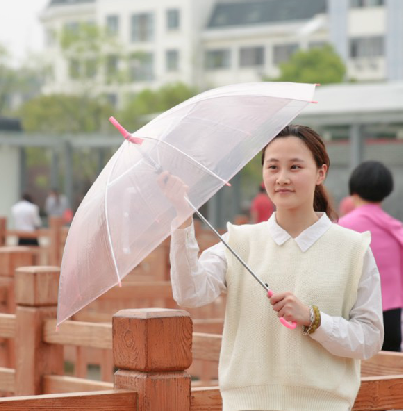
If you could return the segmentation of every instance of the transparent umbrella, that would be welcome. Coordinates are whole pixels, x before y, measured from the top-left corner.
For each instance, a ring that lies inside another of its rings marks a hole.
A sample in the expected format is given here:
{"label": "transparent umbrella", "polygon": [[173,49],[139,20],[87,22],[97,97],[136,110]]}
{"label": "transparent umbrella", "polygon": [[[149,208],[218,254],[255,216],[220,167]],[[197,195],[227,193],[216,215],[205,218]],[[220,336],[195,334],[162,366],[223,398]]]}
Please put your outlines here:
{"label": "transparent umbrella", "polygon": [[[130,272],[194,211],[198,209],[238,172],[284,127],[290,122],[312,101],[315,85],[296,83],[275,83],[263,82],[232,85],[211,90],[198,95],[158,116],[136,132],[129,134],[122,128],[126,138],[95,181],[77,210],[68,233],[61,266],[57,320],[58,325],[118,283]],[[178,177],[189,187],[188,198],[192,208],[189,213],[178,218],[174,207],[161,190],[158,179],[163,170]]]}

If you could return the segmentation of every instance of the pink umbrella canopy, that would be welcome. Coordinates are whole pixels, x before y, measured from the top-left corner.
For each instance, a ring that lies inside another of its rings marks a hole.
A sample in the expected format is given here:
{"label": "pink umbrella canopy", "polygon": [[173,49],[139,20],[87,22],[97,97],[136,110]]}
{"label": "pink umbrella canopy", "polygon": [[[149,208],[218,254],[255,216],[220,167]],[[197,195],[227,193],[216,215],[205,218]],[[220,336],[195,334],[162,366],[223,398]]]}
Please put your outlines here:
{"label": "pink umbrella canopy", "polygon": [[232,85],[210,90],[194,97],[165,112],[131,135],[131,141],[125,140],[102,171],[84,198],[75,215],[68,234],[61,265],[57,320],[58,325],[117,284],[168,236],[177,227],[192,214],[182,216],[178,219],[174,208],[164,195],[157,181],[162,169],[178,177],[189,187],[188,198],[194,207],[199,208],[248,163],[276,134],[296,117],[313,99],[315,85],[296,83],[277,83],[263,82]]}

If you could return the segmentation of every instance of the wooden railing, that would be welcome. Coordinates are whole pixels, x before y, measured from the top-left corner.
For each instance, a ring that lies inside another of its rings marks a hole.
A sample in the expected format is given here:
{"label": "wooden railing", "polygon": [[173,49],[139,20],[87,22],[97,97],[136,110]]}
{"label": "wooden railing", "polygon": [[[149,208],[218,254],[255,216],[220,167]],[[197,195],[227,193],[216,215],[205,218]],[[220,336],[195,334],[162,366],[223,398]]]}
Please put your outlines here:
{"label": "wooden railing", "polygon": [[[15,368],[0,368],[0,391],[25,397],[5,398],[0,400],[0,410],[31,409],[61,409],[158,411],[163,410],[188,411],[222,410],[221,396],[217,387],[191,387],[191,376],[186,372],[194,358],[217,365],[221,342],[221,335],[193,332],[193,323],[187,311],[160,308],[148,309],[122,310],[115,314],[111,324],[65,321],[56,332],[56,306],[59,269],[42,267],[24,267],[16,269],[15,280],[16,314],[0,314],[0,337],[14,340],[16,357]],[[354,408],[355,411],[388,410],[403,408],[403,354],[393,353],[380,353],[371,360],[363,362],[363,375],[361,388]],[[63,376],[63,347],[67,344],[112,350],[115,370],[114,384]],[[221,327],[219,320],[211,323],[199,323],[200,328]],[[87,394],[66,394],[70,391],[92,391]]]}
{"label": "wooden railing", "polygon": [[31,249],[34,256],[34,265],[60,265],[63,250],[65,242],[67,236],[68,228],[64,226],[64,220],[60,217],[49,217],[49,228],[40,229],[30,232],[7,229],[7,219],[4,217],[0,217],[0,247],[8,246],[8,240],[11,238],[15,238],[14,243],[20,237],[40,239],[44,239],[46,244],[38,247],[27,247]]}

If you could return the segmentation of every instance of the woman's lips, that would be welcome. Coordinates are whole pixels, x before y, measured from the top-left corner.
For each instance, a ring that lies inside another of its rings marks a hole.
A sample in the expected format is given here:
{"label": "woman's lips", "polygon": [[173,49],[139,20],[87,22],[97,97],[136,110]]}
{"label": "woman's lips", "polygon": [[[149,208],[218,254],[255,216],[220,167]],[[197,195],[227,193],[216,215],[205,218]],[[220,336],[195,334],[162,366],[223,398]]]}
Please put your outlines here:
{"label": "woman's lips", "polygon": [[277,193],[289,193],[293,192],[293,190],[283,189],[281,189],[279,190],[274,191]]}

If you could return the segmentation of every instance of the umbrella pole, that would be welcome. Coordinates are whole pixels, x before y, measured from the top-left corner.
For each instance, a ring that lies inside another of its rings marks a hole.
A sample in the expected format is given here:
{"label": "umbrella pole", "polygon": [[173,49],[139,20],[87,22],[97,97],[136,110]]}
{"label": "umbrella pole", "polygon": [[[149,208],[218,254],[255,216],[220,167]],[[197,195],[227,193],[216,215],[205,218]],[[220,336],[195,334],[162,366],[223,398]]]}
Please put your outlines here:
{"label": "umbrella pole", "polygon": [[223,238],[207,219],[202,215],[199,211],[190,201],[186,196],[185,198],[188,203],[201,220],[207,224],[208,226],[216,235],[224,245],[242,265],[258,282],[265,290],[265,291],[269,291],[268,285],[264,283],[261,279],[258,278],[255,274],[250,268],[235,251]]}
{"label": "umbrella pole", "polygon": [[[269,289],[268,284],[263,283],[254,273],[249,267],[242,259],[229,245],[218,232],[210,223],[194,206],[186,196],[185,197],[186,200],[195,213],[200,217],[202,221],[206,223],[209,227],[218,237],[225,246],[243,266],[258,282],[265,290],[270,298],[274,293]],[[295,329],[298,323],[294,322],[289,322],[282,317],[281,316],[280,322],[286,327],[290,329]]]}

